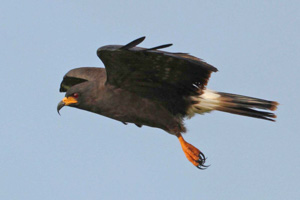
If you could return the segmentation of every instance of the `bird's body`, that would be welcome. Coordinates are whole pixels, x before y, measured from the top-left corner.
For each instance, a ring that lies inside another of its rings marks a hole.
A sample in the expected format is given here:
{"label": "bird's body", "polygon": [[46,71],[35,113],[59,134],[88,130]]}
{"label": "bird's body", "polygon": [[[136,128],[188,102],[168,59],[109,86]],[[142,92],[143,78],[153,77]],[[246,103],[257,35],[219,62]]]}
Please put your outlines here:
{"label": "bird's body", "polygon": [[89,111],[117,120],[125,124],[129,123],[133,123],[140,127],[144,125],[159,128],[178,137],[187,158],[196,166],[200,168],[204,167],[205,157],[198,149],[183,140],[182,135],[186,130],[182,121],[186,118],[190,118],[196,113],[200,114],[216,110],[263,119],[272,120],[276,117],[273,113],[256,110],[257,109],[276,110],[277,102],[270,101],[238,95],[217,92],[209,90],[205,87],[212,72],[217,72],[216,68],[204,62],[200,59],[183,53],[171,53],[158,50],[158,49],[170,46],[170,44],[147,49],[134,46],[143,41],[144,37],[136,40],[124,46],[116,45],[105,46],[98,49],[97,54],[107,68],[101,68],[89,67],[77,68],[70,71],[65,75],[60,88],[60,92],[66,92],[66,96],[58,106],[58,110],[65,105]]}
{"label": "bird's body", "polygon": [[[73,77],[78,75],[75,72],[81,71],[79,73],[87,75],[83,78],[91,78],[86,74],[91,74],[92,76],[91,81],[89,81],[89,90],[91,91],[88,96],[83,96],[81,101],[85,103],[78,107],[81,109],[90,111],[116,120],[125,123],[133,123],[139,126],[143,125],[160,128],[170,133],[172,129],[177,126],[181,127],[181,120],[179,120],[175,117],[166,109],[158,103],[142,97],[124,89],[114,86],[105,84],[106,80],[106,73],[105,69],[101,68],[94,68],[86,67],[82,68],[74,69],[67,73],[65,77]],[[84,82],[76,86],[81,88],[82,84],[87,84],[87,82]],[[94,78],[102,81],[93,81]],[[160,120],[157,120],[157,116],[160,116]],[[153,111],[157,111],[154,116]],[[77,89],[75,85],[73,89]],[[81,70],[84,69],[85,73]],[[72,93],[72,90],[69,91]]]}

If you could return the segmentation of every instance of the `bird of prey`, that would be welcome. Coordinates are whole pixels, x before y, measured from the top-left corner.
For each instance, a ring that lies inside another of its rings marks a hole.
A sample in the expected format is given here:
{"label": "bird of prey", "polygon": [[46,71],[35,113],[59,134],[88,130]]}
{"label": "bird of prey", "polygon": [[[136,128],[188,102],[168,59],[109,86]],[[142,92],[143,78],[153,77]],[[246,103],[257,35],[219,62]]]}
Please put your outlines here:
{"label": "bird of prey", "polygon": [[151,48],[145,48],[137,47],[146,37],[142,37],[124,45],[109,45],[101,47],[97,51],[97,55],[105,65],[105,68],[89,67],[82,67],[70,70],[63,78],[60,87],[60,92],[66,92],[65,96],[56,108],[58,112],[64,106],[68,106],[77,108],[105,116],[121,122],[125,124],[129,123],[133,123],[140,127],[144,125],[159,128],[177,137],[178,138],[185,155],[192,164],[200,169],[204,169],[208,166],[205,163],[206,159],[203,153],[195,147],[184,140],[182,134],[187,132],[182,120],[193,117],[196,114],[201,114],[215,110],[241,115],[273,121],[276,115],[271,112],[267,112],[262,110],[269,110],[273,111],[277,109],[277,102],[233,94],[213,91],[205,88],[212,72],[218,72],[216,68],[200,59],[185,53],[173,53],[159,50],[170,46],[173,44],[166,44]]}

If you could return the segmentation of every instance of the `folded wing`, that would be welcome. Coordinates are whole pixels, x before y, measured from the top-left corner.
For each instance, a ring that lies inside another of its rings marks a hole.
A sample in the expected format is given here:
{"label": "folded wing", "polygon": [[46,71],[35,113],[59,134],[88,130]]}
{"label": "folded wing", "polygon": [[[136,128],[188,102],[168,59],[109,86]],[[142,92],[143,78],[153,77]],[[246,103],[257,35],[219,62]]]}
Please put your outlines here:
{"label": "folded wing", "polygon": [[147,49],[146,48],[134,47],[138,44],[143,41],[144,37],[136,40],[124,46],[114,45],[105,46],[98,49],[97,54],[104,64],[106,68],[107,78],[106,84],[114,85],[116,87],[122,88],[146,98],[148,98],[161,104],[167,108],[173,114],[185,115],[187,107],[190,104],[188,96],[198,95],[207,83],[211,73],[217,71],[217,69],[198,58],[184,53],[173,53],[157,50],[169,46],[172,44],[162,45]]}

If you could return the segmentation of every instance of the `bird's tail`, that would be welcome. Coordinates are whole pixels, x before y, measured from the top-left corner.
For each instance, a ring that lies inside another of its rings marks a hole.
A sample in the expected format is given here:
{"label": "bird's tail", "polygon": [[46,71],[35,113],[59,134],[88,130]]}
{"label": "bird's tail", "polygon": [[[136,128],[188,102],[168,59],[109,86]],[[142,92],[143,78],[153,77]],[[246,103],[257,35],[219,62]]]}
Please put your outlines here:
{"label": "bird's tail", "polygon": [[212,111],[213,110],[217,110],[234,114],[242,115],[250,117],[258,118],[273,121],[276,116],[274,113],[262,111],[260,110],[269,110],[273,111],[277,109],[278,102],[254,98],[240,95],[218,92],[206,89],[203,90],[201,95],[192,97],[193,104],[191,106],[188,111],[188,116],[191,117],[196,113],[201,114]]}

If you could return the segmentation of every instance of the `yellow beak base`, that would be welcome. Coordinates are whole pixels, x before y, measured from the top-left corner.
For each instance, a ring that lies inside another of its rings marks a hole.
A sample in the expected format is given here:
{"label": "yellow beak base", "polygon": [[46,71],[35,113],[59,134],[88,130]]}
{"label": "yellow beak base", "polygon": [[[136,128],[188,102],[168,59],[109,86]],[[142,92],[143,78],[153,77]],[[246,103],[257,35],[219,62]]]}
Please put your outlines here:
{"label": "yellow beak base", "polygon": [[64,97],[62,100],[63,103],[67,106],[71,104],[77,103],[78,102],[74,97],[70,96],[71,97]]}

